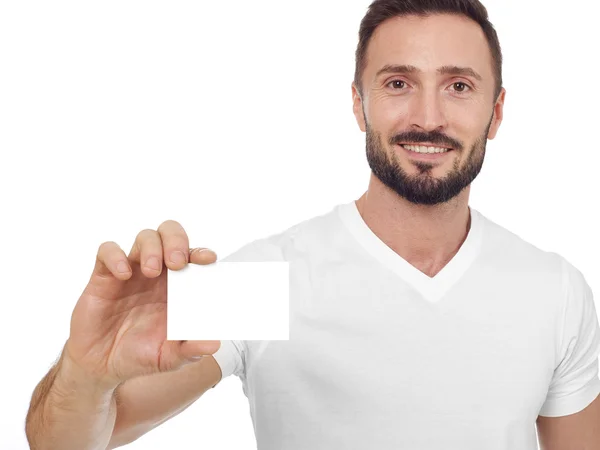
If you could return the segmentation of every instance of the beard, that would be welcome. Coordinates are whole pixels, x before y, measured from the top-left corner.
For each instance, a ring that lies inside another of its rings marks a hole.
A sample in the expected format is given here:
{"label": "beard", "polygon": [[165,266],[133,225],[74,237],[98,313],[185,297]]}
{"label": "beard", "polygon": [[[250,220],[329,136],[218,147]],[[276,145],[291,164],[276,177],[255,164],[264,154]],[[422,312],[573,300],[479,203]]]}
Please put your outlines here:
{"label": "beard", "polygon": [[394,148],[398,142],[429,142],[450,147],[456,152],[463,151],[462,146],[457,142],[439,133],[423,133],[412,131],[395,136],[389,143],[390,151],[384,147],[380,133],[371,129],[366,119],[366,154],[369,165],[374,175],[386,186],[413,204],[426,205],[435,205],[448,202],[469,186],[481,171],[485,155],[488,134],[493,118],[493,114],[484,133],[474,142],[461,168],[458,155],[454,155],[452,168],[444,178],[435,178],[431,173],[433,168],[444,163],[430,163],[426,161],[407,160],[404,164],[411,164],[417,168],[418,173],[410,176],[402,167],[400,159]]}

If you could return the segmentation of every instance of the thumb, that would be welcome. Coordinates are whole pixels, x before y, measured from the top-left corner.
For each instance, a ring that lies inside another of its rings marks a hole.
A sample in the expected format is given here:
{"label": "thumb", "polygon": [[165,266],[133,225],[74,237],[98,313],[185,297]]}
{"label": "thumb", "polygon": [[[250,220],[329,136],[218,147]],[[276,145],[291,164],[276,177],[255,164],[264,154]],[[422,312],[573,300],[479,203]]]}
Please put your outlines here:
{"label": "thumb", "polygon": [[176,370],[186,364],[199,361],[203,357],[207,355],[211,355],[218,351],[221,345],[221,341],[181,340],[166,340],[163,344],[161,355],[159,371],[169,371]]}

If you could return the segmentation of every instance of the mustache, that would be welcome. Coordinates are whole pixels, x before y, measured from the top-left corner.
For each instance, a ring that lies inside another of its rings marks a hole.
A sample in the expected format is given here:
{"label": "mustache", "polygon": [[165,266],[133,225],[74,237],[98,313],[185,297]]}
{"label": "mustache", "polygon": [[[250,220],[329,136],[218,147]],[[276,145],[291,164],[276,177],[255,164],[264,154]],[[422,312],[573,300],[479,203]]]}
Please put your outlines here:
{"label": "mustache", "polygon": [[437,145],[450,147],[459,150],[463,147],[459,143],[439,132],[423,133],[416,131],[410,131],[405,133],[399,134],[394,137],[391,142],[392,145],[401,143],[402,142],[409,142],[418,144],[421,143],[430,143],[433,145]]}

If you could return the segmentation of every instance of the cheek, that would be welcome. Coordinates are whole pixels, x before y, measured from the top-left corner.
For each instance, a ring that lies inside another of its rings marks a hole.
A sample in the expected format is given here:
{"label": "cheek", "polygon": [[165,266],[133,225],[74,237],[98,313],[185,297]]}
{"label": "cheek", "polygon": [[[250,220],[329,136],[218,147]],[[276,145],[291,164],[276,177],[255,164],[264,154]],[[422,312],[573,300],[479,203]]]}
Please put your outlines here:
{"label": "cheek", "polygon": [[407,130],[409,126],[409,111],[407,105],[399,102],[394,102],[386,99],[371,108],[368,117],[371,123],[380,130],[388,135],[391,133],[398,133]]}
{"label": "cheek", "polygon": [[479,137],[487,127],[489,123],[489,116],[487,112],[475,110],[461,106],[453,105],[448,107],[445,116],[448,130],[451,130],[457,133],[457,137],[462,136],[466,139],[473,137]]}

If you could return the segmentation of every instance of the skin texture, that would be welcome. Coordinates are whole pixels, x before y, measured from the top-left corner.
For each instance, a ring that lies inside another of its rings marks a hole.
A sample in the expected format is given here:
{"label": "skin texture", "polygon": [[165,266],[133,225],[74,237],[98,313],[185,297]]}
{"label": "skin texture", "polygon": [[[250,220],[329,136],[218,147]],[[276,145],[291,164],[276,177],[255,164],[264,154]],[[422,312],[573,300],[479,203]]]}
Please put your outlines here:
{"label": "skin texture", "polygon": [[[434,277],[455,255],[466,238],[470,227],[468,204],[471,182],[478,176],[483,164],[487,140],[495,137],[502,121],[506,90],[502,89],[498,97],[494,98],[495,83],[491,53],[482,30],[477,23],[463,16],[443,14],[426,17],[410,16],[389,19],[377,28],[367,50],[367,64],[362,77],[363,97],[352,82],[353,111],[361,131],[366,132],[366,155],[372,171],[367,191],[355,202],[364,221],[377,236],[401,257],[430,277]],[[539,417],[536,424],[542,450],[600,450],[600,403],[598,399],[581,412],[558,418]],[[424,143],[455,148],[451,152],[434,161],[419,161],[395,145],[401,142]],[[481,76],[481,81],[469,75],[439,74],[437,69],[447,65],[470,67]],[[389,73],[376,77],[377,71],[388,65],[414,65],[421,73]]]}

